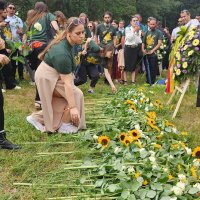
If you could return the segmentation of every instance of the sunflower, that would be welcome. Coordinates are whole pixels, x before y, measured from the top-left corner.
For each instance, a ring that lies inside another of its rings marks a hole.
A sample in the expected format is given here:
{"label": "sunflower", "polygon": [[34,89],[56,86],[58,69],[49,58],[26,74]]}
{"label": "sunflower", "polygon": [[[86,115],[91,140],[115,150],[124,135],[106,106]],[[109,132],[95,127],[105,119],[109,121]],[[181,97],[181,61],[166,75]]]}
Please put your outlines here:
{"label": "sunflower", "polygon": [[156,137],[157,140],[162,140],[160,139],[164,136],[161,134],[157,136]]}
{"label": "sunflower", "polygon": [[173,124],[167,120],[165,122],[166,127],[167,126],[175,127],[174,126],[174,124]]}
{"label": "sunflower", "polygon": [[124,141],[127,136],[128,135],[124,132],[123,132],[119,135],[119,139],[121,142],[125,142]]}
{"label": "sunflower", "polygon": [[154,124],[152,125],[156,124],[155,120],[151,118],[147,118],[148,122],[148,124]]}
{"label": "sunflower", "polygon": [[179,148],[179,144],[175,143],[177,144],[172,144],[171,147],[173,149],[178,149]]}
{"label": "sunflower", "polygon": [[142,144],[138,141],[136,141],[135,144],[140,148],[142,148]]}
{"label": "sunflower", "polygon": [[127,136],[127,138],[126,136],[123,142],[125,145],[126,146],[130,146],[128,145],[132,143],[132,138],[131,138]]}
{"label": "sunflower", "polygon": [[142,184],[144,186],[146,186],[148,183],[149,182],[145,179]]}
{"label": "sunflower", "polygon": [[186,136],[188,135],[188,132],[181,132],[181,135]]}
{"label": "sunflower", "polygon": [[172,180],[174,178],[170,173],[168,176],[168,180]]}
{"label": "sunflower", "polygon": [[140,132],[138,130],[134,129],[134,130],[129,131],[129,134],[132,140],[133,141],[138,140],[140,137]]}
{"label": "sunflower", "polygon": [[134,178],[136,178],[140,177],[141,173],[138,171],[137,171],[134,176],[136,177]]}
{"label": "sunflower", "polygon": [[180,164],[178,164],[178,172],[181,172],[182,168]]}
{"label": "sunflower", "polygon": [[193,46],[198,46],[200,42],[198,39],[196,39],[192,42]]}
{"label": "sunflower", "polygon": [[148,112],[146,113],[149,118],[151,119],[155,119],[156,117],[156,113],[154,112]]}
{"label": "sunflower", "polygon": [[159,149],[163,147],[159,144],[156,143],[155,142],[154,147]]}
{"label": "sunflower", "polygon": [[102,137],[101,135],[98,139],[98,143],[100,144],[105,148],[107,148],[109,146],[110,142],[110,138],[104,135]]}
{"label": "sunflower", "polygon": [[191,56],[194,52],[194,50],[190,50],[188,53],[188,56]]}
{"label": "sunflower", "polygon": [[134,102],[130,100],[126,100],[126,102],[125,103],[130,105],[134,105]]}
{"label": "sunflower", "polygon": [[135,106],[133,105],[131,105],[130,108],[136,112],[137,112],[137,110]]}
{"label": "sunflower", "polygon": [[190,169],[191,173],[194,178],[197,178],[197,170],[195,166],[192,166]]}
{"label": "sunflower", "polygon": [[188,67],[188,63],[186,62],[184,62],[182,66],[184,69]]}
{"label": "sunflower", "polygon": [[192,155],[193,157],[197,157],[200,161],[200,146],[197,147],[193,150]]}

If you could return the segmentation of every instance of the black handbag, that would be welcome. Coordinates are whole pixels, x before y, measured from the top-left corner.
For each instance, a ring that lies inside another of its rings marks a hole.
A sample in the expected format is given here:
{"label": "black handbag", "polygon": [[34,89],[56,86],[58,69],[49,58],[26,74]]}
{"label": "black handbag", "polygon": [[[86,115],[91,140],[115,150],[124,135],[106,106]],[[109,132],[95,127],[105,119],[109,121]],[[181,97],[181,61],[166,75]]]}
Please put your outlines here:
{"label": "black handbag", "polygon": [[52,25],[50,19],[49,20],[49,15],[47,12],[46,17],[46,28],[47,40],[47,44],[51,42],[54,38],[56,34],[56,31]]}

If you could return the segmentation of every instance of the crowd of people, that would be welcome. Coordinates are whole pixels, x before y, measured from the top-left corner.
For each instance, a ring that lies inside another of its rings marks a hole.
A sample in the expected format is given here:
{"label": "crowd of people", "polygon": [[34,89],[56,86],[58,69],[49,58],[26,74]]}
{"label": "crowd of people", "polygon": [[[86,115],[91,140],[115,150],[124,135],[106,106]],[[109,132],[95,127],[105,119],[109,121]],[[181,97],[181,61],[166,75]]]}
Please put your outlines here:
{"label": "crowd of people", "polygon": [[[0,63],[5,66],[2,69],[1,87],[4,80],[6,89],[22,89],[17,85],[16,76],[17,69],[19,81],[24,79],[24,66],[21,62],[16,62],[13,58],[20,55],[20,49],[12,53],[9,46],[9,41],[28,43],[31,48],[31,50],[25,58],[26,67],[29,72],[31,80],[35,83],[36,90],[35,95],[35,108],[38,110],[27,117],[27,121],[34,126],[37,130],[51,134],[55,132],[64,133],[76,133],[78,130],[86,128],[84,107],[84,97],[82,92],[77,86],[86,83],[88,78],[91,80],[88,92],[92,94],[101,74],[105,74],[105,83],[109,84],[113,92],[117,92],[116,82],[125,85],[132,84],[136,84],[138,73],[146,73],[146,81],[150,86],[156,82],[156,78],[160,73],[160,67],[167,70],[169,63],[169,55],[171,47],[178,36],[181,24],[190,27],[199,26],[199,18],[192,20],[189,11],[185,10],[181,11],[177,27],[173,30],[171,35],[168,27],[163,28],[161,23],[154,17],[149,17],[146,24],[142,24],[142,16],[139,14],[134,14],[126,27],[124,19],[119,21],[112,19],[112,14],[107,10],[103,15],[102,22],[96,21],[89,21],[87,14],[82,13],[77,17],[66,18],[62,11],[57,11],[50,13],[47,6],[44,2],[36,2],[35,7],[27,12],[27,18],[24,23],[15,13],[17,9],[13,3],[6,4],[0,0]],[[19,149],[20,147],[11,143],[6,138],[4,127],[3,102],[2,89],[0,92],[0,118],[0,147],[7,149]],[[159,63],[158,51],[163,43],[165,40],[165,53]],[[130,73],[131,80],[129,81],[128,73]],[[31,30],[35,34],[30,34]],[[11,57],[10,61],[7,56]]]}

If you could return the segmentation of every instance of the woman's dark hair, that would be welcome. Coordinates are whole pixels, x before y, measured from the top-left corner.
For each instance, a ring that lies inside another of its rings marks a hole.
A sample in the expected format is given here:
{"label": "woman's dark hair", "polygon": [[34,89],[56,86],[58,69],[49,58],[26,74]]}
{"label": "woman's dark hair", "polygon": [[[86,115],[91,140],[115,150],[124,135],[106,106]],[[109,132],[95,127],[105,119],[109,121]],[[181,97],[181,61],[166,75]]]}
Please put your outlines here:
{"label": "woman's dark hair", "polygon": [[55,11],[54,14],[56,17],[60,17],[62,21],[63,25],[62,23],[63,27],[64,27],[67,22],[67,19],[63,12],[59,11]]}
{"label": "woman's dark hair", "polygon": [[94,22],[93,21],[89,21],[88,23],[89,25],[89,23],[92,24],[93,28],[92,31],[95,36],[96,32],[96,26]]}
{"label": "woman's dark hair", "polygon": [[5,2],[0,0],[0,10],[4,10],[6,6]]}
{"label": "woman's dark hair", "polygon": [[27,21],[27,31],[31,29],[29,28],[34,24],[40,19],[45,16],[48,11],[48,9],[47,5],[43,2],[36,2],[35,5],[33,13],[32,12],[31,17],[27,18],[26,23]]}
{"label": "woman's dark hair", "polygon": [[106,15],[110,15],[108,16],[112,17],[112,13],[109,11],[105,11],[103,17]]}
{"label": "woman's dark hair", "polygon": [[54,45],[59,43],[61,41],[65,39],[66,37],[67,32],[72,32],[80,23],[77,24],[73,22],[78,21],[79,23],[80,19],[76,17],[70,17],[67,21],[67,23],[64,31],[61,32],[56,38],[52,40],[50,44],[44,49],[44,51],[39,54],[38,58],[41,60],[43,60],[45,55],[50,48]]}

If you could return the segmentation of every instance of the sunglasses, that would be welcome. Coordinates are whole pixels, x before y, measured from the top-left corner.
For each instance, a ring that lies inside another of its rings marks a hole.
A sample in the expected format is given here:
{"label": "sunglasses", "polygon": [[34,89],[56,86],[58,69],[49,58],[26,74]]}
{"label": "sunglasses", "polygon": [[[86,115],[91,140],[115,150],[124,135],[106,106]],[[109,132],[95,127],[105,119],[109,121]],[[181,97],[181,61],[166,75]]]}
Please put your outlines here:
{"label": "sunglasses", "polygon": [[71,21],[67,27],[68,29],[72,24],[76,26],[80,24],[84,24],[83,25],[85,24],[85,20],[81,18],[74,18],[76,19],[72,20],[72,23]]}
{"label": "sunglasses", "polygon": [[89,28],[93,26],[88,26],[88,28]]}
{"label": "sunglasses", "polygon": [[8,7],[9,9],[13,10],[17,9],[14,7]]}

